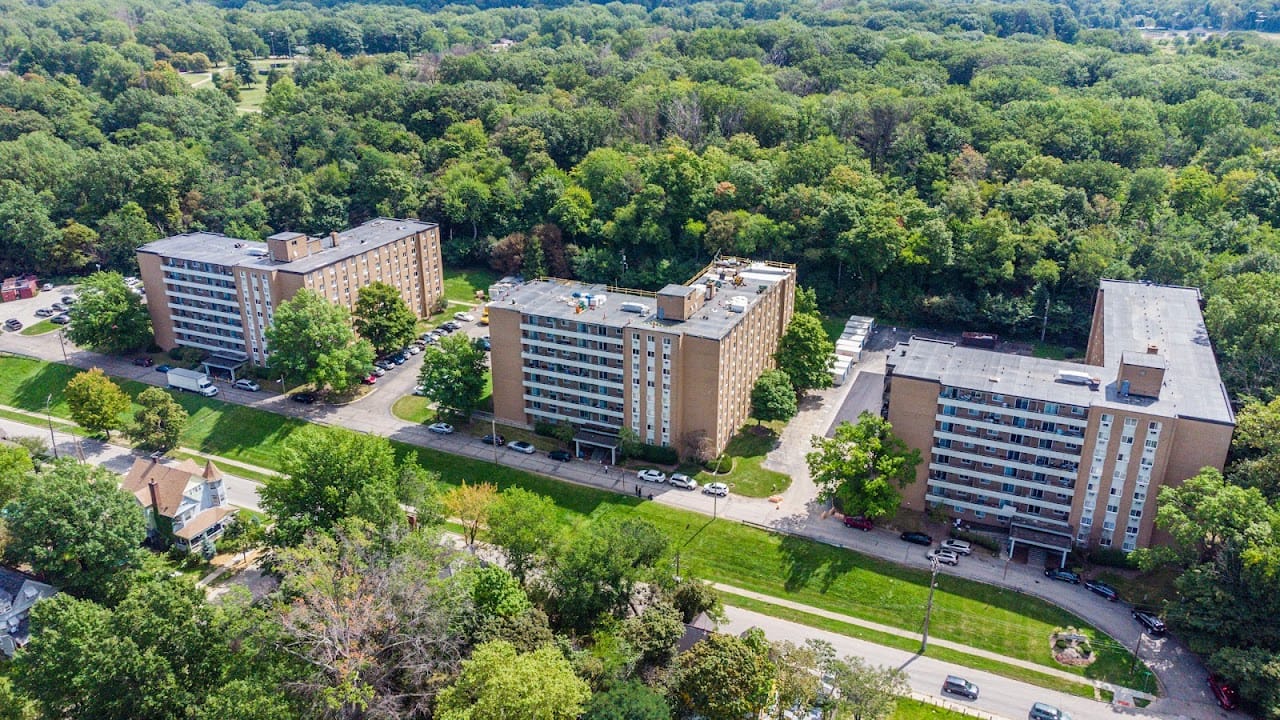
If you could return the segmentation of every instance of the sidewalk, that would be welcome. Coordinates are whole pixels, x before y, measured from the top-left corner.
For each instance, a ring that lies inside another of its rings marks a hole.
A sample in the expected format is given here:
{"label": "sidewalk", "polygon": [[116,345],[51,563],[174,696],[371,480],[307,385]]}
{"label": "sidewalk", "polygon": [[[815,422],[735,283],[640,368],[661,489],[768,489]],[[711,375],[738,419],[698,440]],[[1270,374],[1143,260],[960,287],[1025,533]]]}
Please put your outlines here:
{"label": "sidewalk", "polygon": [[[899,637],[915,640],[921,638],[918,633],[798,603],[788,600],[719,583],[712,583],[713,587],[717,590],[852,625]],[[978,657],[1029,670],[1075,683],[1090,685],[1098,689],[1115,692],[1119,686],[1085,677],[1052,667],[1014,658],[952,641],[932,637],[929,644],[954,650]],[[1130,689],[1134,696],[1154,702],[1156,695]],[[733,606],[732,599],[728,599],[724,604]]]}

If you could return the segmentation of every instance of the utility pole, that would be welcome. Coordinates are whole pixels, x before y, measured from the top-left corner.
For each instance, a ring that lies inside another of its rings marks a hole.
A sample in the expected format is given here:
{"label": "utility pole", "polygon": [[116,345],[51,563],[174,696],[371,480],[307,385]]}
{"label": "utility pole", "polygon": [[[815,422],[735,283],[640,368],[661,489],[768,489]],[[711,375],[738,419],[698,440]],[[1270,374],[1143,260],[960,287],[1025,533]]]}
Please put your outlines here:
{"label": "utility pole", "polygon": [[936,585],[936,578],[939,568],[939,562],[936,556],[931,558],[931,578],[923,629],[922,646],[921,644],[920,654],[924,654],[927,650],[928,636],[934,592]]}
{"label": "utility pole", "polygon": [[58,453],[56,445],[56,440],[54,432],[54,428],[52,423],[50,410],[51,400],[51,393],[47,395],[46,402],[46,415],[50,432],[51,446],[55,461],[58,459]]}
{"label": "utility pole", "polygon": [[1145,633],[1145,629],[1140,629],[1139,635],[1135,644],[1134,654],[1134,661],[1131,673],[1136,673],[1140,660],[1140,652],[1142,639]]}
{"label": "utility pole", "polygon": [[496,429],[496,415],[491,415],[491,435],[494,458],[493,462],[497,465],[499,461],[498,456],[498,435]]}
{"label": "utility pole", "polygon": [[65,326],[59,329],[58,336],[62,353],[64,360],[64,364],[69,364],[69,362],[65,347],[65,340],[64,336],[65,332]]}
{"label": "utility pole", "polygon": [[1042,320],[1042,330],[1040,338],[1041,343],[1045,342],[1047,331],[1047,325],[1049,317],[1050,302],[1051,298],[1046,295],[1046,302]]}

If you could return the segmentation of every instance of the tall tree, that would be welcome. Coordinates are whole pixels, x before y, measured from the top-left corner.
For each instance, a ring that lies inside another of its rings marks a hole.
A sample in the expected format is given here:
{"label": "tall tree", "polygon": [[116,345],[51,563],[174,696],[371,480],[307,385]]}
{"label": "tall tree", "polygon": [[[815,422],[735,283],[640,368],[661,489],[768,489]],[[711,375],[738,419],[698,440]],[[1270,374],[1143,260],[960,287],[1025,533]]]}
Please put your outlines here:
{"label": "tall tree", "polygon": [[0,508],[17,496],[34,468],[31,454],[24,446],[6,444],[0,446]]}
{"label": "tall tree", "polygon": [[117,575],[128,571],[139,559],[140,546],[146,535],[142,510],[136,499],[118,487],[118,477],[107,469],[62,459],[33,477],[6,508],[6,520],[11,536],[5,555],[11,562],[30,565],[40,575],[67,592],[95,598],[105,597],[119,586]]}
{"label": "tall tree", "polygon": [[97,432],[103,432],[109,440],[111,430],[121,428],[124,423],[120,416],[130,408],[130,398],[99,368],[92,369],[79,373],[67,383],[64,393],[73,420],[87,429]]}
{"label": "tall tree", "polygon": [[500,494],[488,515],[488,536],[491,541],[502,548],[507,558],[507,566],[513,575],[523,583],[529,574],[548,558],[559,533],[559,510],[551,498],[512,486]]}
{"label": "tall tree", "polygon": [[135,250],[143,244],[159,239],[160,235],[155,226],[148,220],[146,212],[137,202],[129,201],[117,210],[108,213],[98,224],[97,229],[101,241],[96,246],[98,260],[103,266],[123,272],[135,272],[137,267]]}
{"label": "tall tree", "polygon": [[479,404],[486,385],[487,369],[484,350],[476,346],[462,332],[442,338],[438,345],[428,346],[423,353],[423,364],[419,376],[419,381],[427,398],[464,419],[469,419],[471,414]]}
{"label": "tall tree", "polygon": [[143,449],[164,451],[176,447],[187,425],[189,414],[169,393],[159,387],[150,387],[138,395],[137,402],[141,407],[134,413],[134,422],[128,431],[131,438],[138,442]]}
{"label": "tall tree", "polygon": [[847,717],[853,720],[885,720],[893,714],[898,699],[909,691],[906,673],[899,669],[872,666],[862,659],[855,657],[846,657],[842,660],[834,661],[827,665],[826,672],[832,679],[832,684],[838,692],[834,694],[833,702],[838,717]]}
{"label": "tall tree", "polygon": [[806,390],[830,387],[832,383],[830,364],[834,347],[817,317],[809,314],[795,314],[779,342],[775,357],[778,368],[787,374],[797,394],[803,394]]}
{"label": "tall tree", "polygon": [[605,691],[594,694],[583,716],[582,720],[670,720],[671,716],[670,708],[663,696],[639,682],[631,681],[618,684]]}
{"label": "tall tree", "polygon": [[71,307],[69,314],[71,321],[66,334],[72,342],[99,352],[118,354],[135,351],[153,341],[153,334],[149,315],[140,296],[125,284],[123,276],[115,272],[98,272],[88,277],[79,285],[77,303]]}
{"label": "tall tree", "polygon": [[588,685],[576,676],[568,661],[557,647],[549,645],[529,653],[518,653],[512,645],[504,641],[494,641],[478,646],[469,659],[462,663],[462,670],[454,684],[440,693],[436,716],[440,720],[503,720],[514,717],[530,720],[572,720],[580,715],[591,693]]}
{"label": "tall tree", "polygon": [[841,423],[831,438],[815,436],[811,440],[814,451],[805,456],[811,475],[823,499],[835,499],[845,513],[874,517],[892,514],[900,504],[900,489],[914,480],[916,468],[922,460],[919,451],[909,447],[894,434],[889,421],[864,411],[856,424]]}
{"label": "tall tree", "polygon": [[753,386],[751,393],[752,415],[758,422],[787,421],[794,417],[798,409],[795,392],[789,376],[782,370],[769,370],[760,375]]}
{"label": "tall tree", "polygon": [[375,353],[380,356],[404,347],[414,340],[417,318],[397,290],[388,284],[375,282],[360,289],[354,311],[354,323],[356,331],[373,346]]}
{"label": "tall tree", "polygon": [[269,477],[261,489],[262,507],[276,521],[275,542],[284,546],[296,544],[310,531],[327,531],[343,518],[358,517],[381,529],[405,524],[405,514],[398,504],[397,485],[400,475],[390,443],[384,438],[339,428],[307,425],[288,436],[280,457],[282,475]]}
{"label": "tall tree", "polygon": [[443,504],[449,516],[460,520],[466,529],[465,539],[469,546],[474,545],[480,527],[486,523],[498,498],[496,487],[490,483],[468,484],[464,481],[461,485],[447,492],[443,498]]}
{"label": "tall tree", "polygon": [[319,388],[328,387],[338,392],[343,392],[358,383],[371,368],[374,357],[373,349],[367,340],[357,339],[352,328],[349,314],[345,308],[330,303],[314,292],[304,289],[277,307],[272,325],[265,331],[270,353],[269,365],[274,371],[284,373],[290,379],[313,383]]}
{"label": "tall tree", "polygon": [[280,551],[278,567],[282,593],[272,610],[279,627],[279,647],[302,664],[303,672],[289,680],[310,710],[302,716],[336,720],[359,717],[402,719],[429,717],[436,692],[457,671],[465,640],[458,630],[468,614],[467,601],[438,578],[452,558],[443,546],[410,536],[401,540],[393,533],[374,533],[364,522],[347,521],[331,535],[310,534],[302,545]]}
{"label": "tall tree", "polygon": [[684,715],[696,715],[709,720],[740,720],[746,717],[755,717],[768,705],[776,671],[766,652],[733,635],[713,634],[679,657],[671,690],[674,702]]}
{"label": "tall tree", "polygon": [[593,522],[584,530],[576,533],[559,547],[547,578],[553,594],[552,605],[560,625],[583,631],[591,628],[607,614],[621,612],[631,598],[636,583],[648,577],[654,565],[667,551],[667,538],[655,527],[646,521],[633,518],[622,520],[609,515]]}

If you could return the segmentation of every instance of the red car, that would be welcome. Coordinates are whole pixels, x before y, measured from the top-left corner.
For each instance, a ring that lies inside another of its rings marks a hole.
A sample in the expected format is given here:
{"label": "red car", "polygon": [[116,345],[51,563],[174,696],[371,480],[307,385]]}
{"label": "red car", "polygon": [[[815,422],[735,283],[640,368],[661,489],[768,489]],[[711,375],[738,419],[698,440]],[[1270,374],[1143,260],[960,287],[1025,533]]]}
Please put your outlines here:
{"label": "red car", "polygon": [[1221,707],[1227,710],[1232,710],[1236,708],[1238,704],[1238,698],[1235,690],[1221,677],[1211,674],[1208,678],[1208,684],[1213,695]]}
{"label": "red car", "polygon": [[859,529],[863,531],[869,531],[873,529],[873,520],[860,515],[858,516],[845,516],[843,520],[845,526],[847,527]]}
{"label": "red car", "polygon": [[370,374],[363,378],[362,383],[368,385],[372,385],[376,384],[378,378],[376,374]]}

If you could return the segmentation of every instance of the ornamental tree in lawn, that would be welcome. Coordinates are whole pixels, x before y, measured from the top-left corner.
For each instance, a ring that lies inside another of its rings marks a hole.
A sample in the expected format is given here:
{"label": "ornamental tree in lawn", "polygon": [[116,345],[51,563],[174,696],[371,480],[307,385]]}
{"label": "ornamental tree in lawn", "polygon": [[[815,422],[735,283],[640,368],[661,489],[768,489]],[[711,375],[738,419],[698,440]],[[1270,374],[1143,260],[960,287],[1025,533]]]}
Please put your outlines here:
{"label": "ornamental tree in lawn", "polygon": [[463,333],[443,337],[437,345],[428,346],[423,352],[423,362],[419,377],[425,396],[443,409],[451,411],[464,419],[469,419],[472,412],[479,404],[486,385],[485,352],[477,347]]}
{"label": "ornamental tree in lawn", "polygon": [[85,428],[96,432],[103,432],[109,440],[111,429],[118,429],[124,425],[120,416],[130,408],[130,398],[98,367],[78,374],[67,383],[64,393],[71,413],[72,419]]}
{"label": "ornamental tree in lawn", "polygon": [[810,471],[823,499],[836,499],[846,514],[874,517],[892,514],[900,503],[900,489],[915,479],[915,471],[921,460],[920,452],[909,447],[892,432],[889,421],[864,411],[856,424],[843,422],[837,428],[833,438],[814,436],[811,443],[815,450],[806,456]]}

